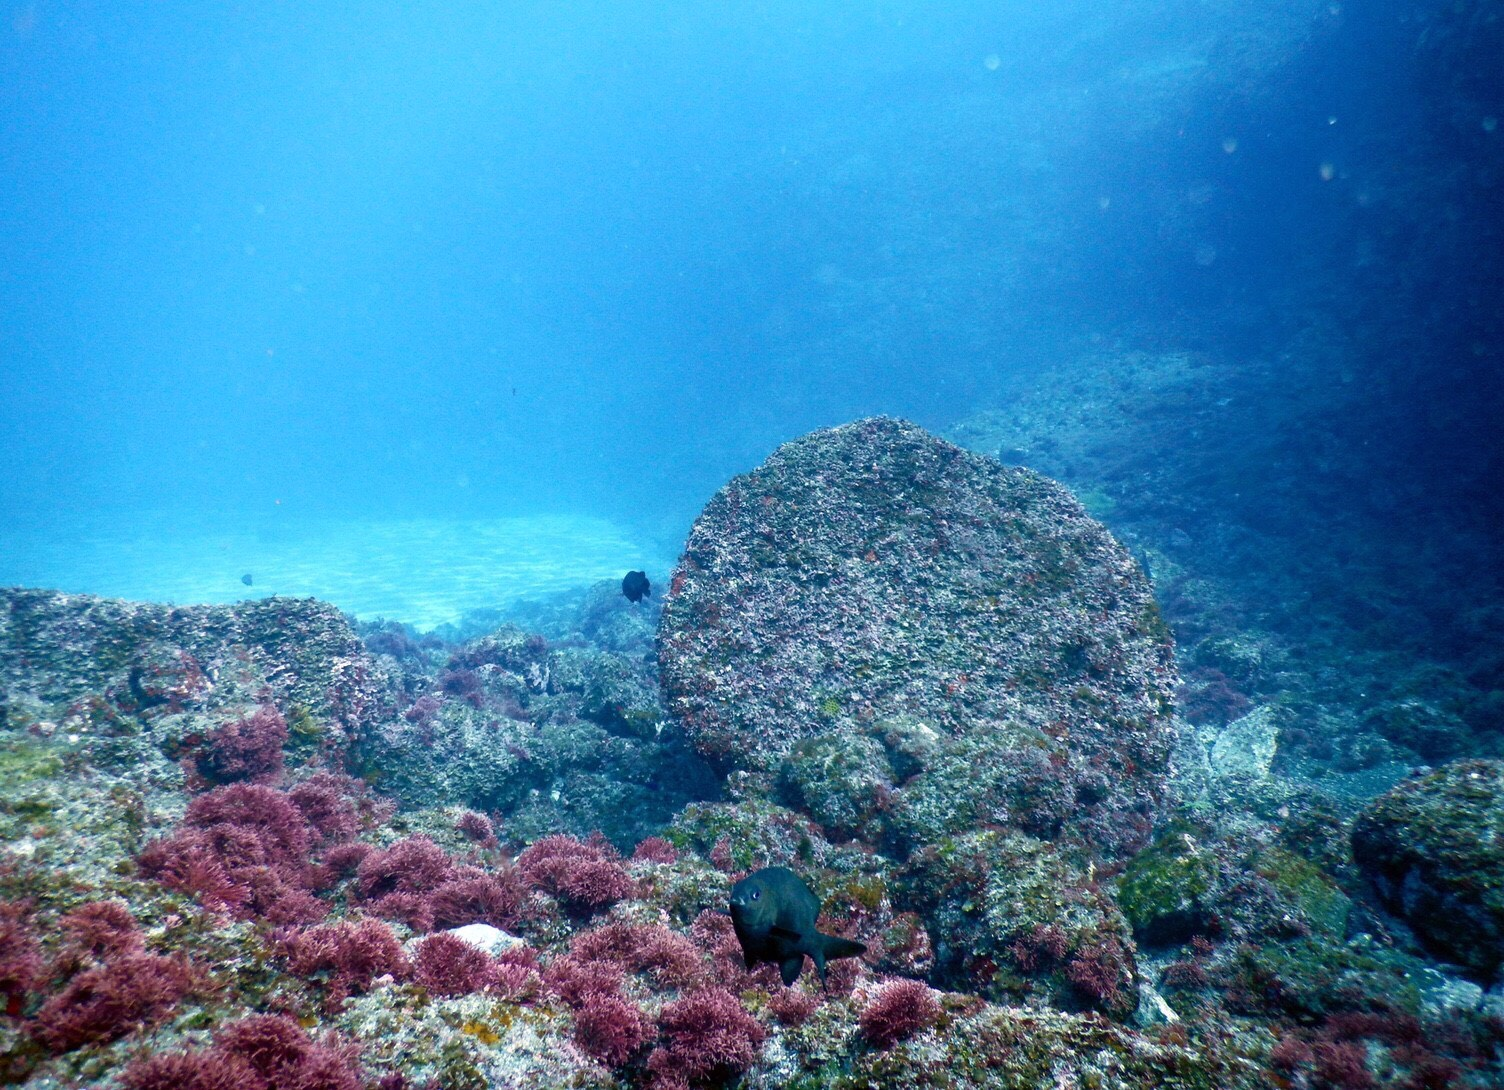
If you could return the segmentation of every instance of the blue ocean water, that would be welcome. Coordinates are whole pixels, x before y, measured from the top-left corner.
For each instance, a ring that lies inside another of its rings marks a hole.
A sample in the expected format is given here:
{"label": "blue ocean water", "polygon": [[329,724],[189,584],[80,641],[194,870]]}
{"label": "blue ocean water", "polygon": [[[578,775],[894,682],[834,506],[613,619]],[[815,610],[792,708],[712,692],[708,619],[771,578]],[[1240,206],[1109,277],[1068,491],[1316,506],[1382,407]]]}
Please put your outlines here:
{"label": "blue ocean water", "polygon": [[[1293,396],[1341,384],[1365,392],[1361,409],[1325,422],[1355,485],[1341,496],[1400,522],[1437,505],[1497,515],[1502,191],[1498,7],[1489,3],[976,2],[540,3],[221,5],[32,0],[0,11],[0,557],[0,582],[183,601],[234,598],[251,572],[254,592],[308,593],[418,624],[669,560],[697,509],[726,478],[807,429],[884,412],[942,430],[1112,346],[1130,343],[1201,352]],[[1298,439],[1281,453],[1245,449],[1247,475],[1317,473],[1332,452],[1301,447],[1297,412],[1262,429]],[[1159,457],[1199,457],[1189,434]]]}

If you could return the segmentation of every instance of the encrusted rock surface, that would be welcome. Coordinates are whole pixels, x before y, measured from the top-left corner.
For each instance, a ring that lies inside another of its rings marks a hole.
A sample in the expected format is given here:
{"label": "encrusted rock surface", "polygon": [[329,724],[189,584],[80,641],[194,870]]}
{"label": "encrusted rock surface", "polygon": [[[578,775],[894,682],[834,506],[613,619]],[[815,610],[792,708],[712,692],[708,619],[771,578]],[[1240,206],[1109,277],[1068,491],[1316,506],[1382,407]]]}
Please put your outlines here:
{"label": "encrusted rock surface", "polygon": [[355,743],[377,719],[391,712],[383,681],[347,619],[336,607],[316,600],[277,597],[225,606],[178,606],[133,602],[41,590],[0,588],[0,688],[7,696],[0,708],[0,725],[16,728],[37,720],[115,721],[132,716],[147,722],[271,702],[284,709],[295,736],[330,753]]}
{"label": "encrusted rock surface", "polygon": [[[1143,842],[1162,796],[1175,732],[1169,701],[1177,683],[1170,637],[1139,567],[1067,490],[1042,476],[964,451],[904,421],[877,417],[805,436],[776,450],[761,467],[726,484],[697,520],[668,590],[659,635],[660,669],[668,704],[702,755],[758,790],[780,781],[796,795],[847,796],[834,823],[853,835],[911,845],[978,823],[1010,823],[1036,835],[1053,836],[1065,826],[1095,848],[1114,851]],[[853,792],[832,783],[831,757],[861,747]],[[955,800],[956,777],[937,773],[961,766],[976,789]]]}
{"label": "encrusted rock surface", "polygon": [[1359,818],[1352,833],[1353,855],[1390,909],[1405,919],[1424,941],[1442,955],[1486,976],[1496,973],[1504,959],[1504,762],[1492,760],[1458,761],[1422,777],[1405,781],[1371,803]]}

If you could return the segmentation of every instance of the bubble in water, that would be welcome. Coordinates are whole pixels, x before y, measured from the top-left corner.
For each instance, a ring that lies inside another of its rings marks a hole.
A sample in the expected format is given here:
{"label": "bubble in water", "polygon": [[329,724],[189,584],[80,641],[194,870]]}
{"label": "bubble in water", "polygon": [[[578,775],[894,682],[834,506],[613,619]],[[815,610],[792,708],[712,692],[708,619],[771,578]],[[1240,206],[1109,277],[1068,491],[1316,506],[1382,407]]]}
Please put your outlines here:
{"label": "bubble in water", "polygon": [[1238,145],[1238,141],[1235,137],[1227,136],[1222,139],[1221,146],[1225,153],[1230,154],[1236,152]]}
{"label": "bubble in water", "polygon": [[1334,164],[1327,162],[1320,164],[1319,171],[1320,176],[1323,181],[1330,181],[1334,178],[1336,173]]}
{"label": "bubble in water", "polygon": [[998,54],[993,53],[986,56],[983,61],[984,67],[991,71],[995,71],[1001,66],[1001,59]]}

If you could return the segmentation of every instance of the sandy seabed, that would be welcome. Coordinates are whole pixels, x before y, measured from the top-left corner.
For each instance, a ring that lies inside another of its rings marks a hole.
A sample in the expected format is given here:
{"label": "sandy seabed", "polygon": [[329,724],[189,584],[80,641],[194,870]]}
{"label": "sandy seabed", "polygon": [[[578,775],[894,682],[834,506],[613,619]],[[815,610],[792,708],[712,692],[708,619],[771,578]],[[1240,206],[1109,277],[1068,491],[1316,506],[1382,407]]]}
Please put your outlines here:
{"label": "sandy seabed", "polygon": [[12,533],[0,555],[0,583],[180,604],[221,603],[272,595],[317,596],[362,619],[384,618],[403,621],[424,629],[457,621],[470,610],[497,608],[622,575],[627,569],[669,565],[618,525],[592,516],[553,515],[482,519],[324,519],[246,526],[225,520],[142,517],[86,520],[74,527],[51,524]]}

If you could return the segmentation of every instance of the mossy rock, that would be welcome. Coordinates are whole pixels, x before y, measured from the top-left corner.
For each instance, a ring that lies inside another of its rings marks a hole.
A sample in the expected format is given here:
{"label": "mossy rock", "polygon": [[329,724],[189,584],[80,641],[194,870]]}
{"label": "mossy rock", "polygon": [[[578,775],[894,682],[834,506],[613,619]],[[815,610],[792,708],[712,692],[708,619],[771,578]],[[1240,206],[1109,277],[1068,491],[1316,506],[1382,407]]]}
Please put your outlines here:
{"label": "mossy rock", "polygon": [[1066,1086],[1112,1090],[1258,1090],[1277,1084],[1263,1064],[1232,1041],[1215,1038],[1181,1044],[1159,1042],[1095,1016],[1083,1016],[1046,1009],[1028,1010],[988,1006],[971,1012],[947,999],[942,1001],[942,1016],[936,1028],[883,1050],[866,1049],[844,1068],[827,1068],[825,1080],[789,1084],[825,1090],[910,1090],[921,1087],[949,1090],[1035,1090],[1040,1087]]}
{"label": "mossy rock", "polygon": [[792,866],[812,863],[829,852],[829,845],[818,828],[804,815],[762,800],[745,800],[735,803],[694,803],[686,806],[662,834],[677,848],[710,859],[718,865],[744,871],[775,863]]}
{"label": "mossy rock", "polygon": [[[1044,1001],[1066,1009],[1096,1009],[1116,1018],[1127,1018],[1138,1004],[1131,932],[1120,912],[1097,887],[1090,863],[1061,851],[1057,845],[1011,831],[985,830],[946,838],[915,854],[901,876],[895,902],[918,911],[936,937],[936,981],[1001,1002]],[[1112,971],[1099,995],[1089,994],[1071,984],[1071,964],[1100,955]]]}
{"label": "mossy rock", "polygon": [[796,745],[782,769],[782,783],[790,804],[808,814],[837,839],[856,837],[876,841],[874,822],[886,808],[893,793],[894,774],[880,742],[865,735],[831,733],[808,738]]}
{"label": "mossy rock", "polygon": [[1128,864],[1118,884],[1116,903],[1143,942],[1154,945],[1182,942],[1208,926],[1210,898],[1218,877],[1217,852],[1202,843],[1205,831],[1184,822],[1177,822]]}
{"label": "mossy rock", "polygon": [[1290,902],[1314,935],[1340,942],[1345,936],[1352,901],[1326,873],[1309,861],[1283,849],[1272,848],[1258,854],[1253,861],[1253,868],[1274,886],[1284,898]]}
{"label": "mossy rock", "polygon": [[579,714],[613,733],[648,740],[656,738],[663,716],[657,692],[642,668],[622,656],[600,652],[573,652],[581,657],[577,664],[581,700]]}
{"label": "mossy rock", "polygon": [[1418,985],[1420,962],[1389,951],[1373,950],[1335,943],[1325,936],[1239,946],[1230,963],[1216,972],[1216,981],[1224,987],[1229,1007],[1246,1014],[1283,1014],[1305,1019],[1319,1018],[1344,1010],[1393,1009],[1417,1016],[1422,1012],[1422,997]]}
{"label": "mossy rock", "polygon": [[1493,760],[1458,761],[1423,777],[1408,780],[1371,802],[1356,822],[1352,836],[1353,855],[1387,907],[1405,919],[1430,949],[1486,978],[1491,980],[1504,962],[1504,762]]}

